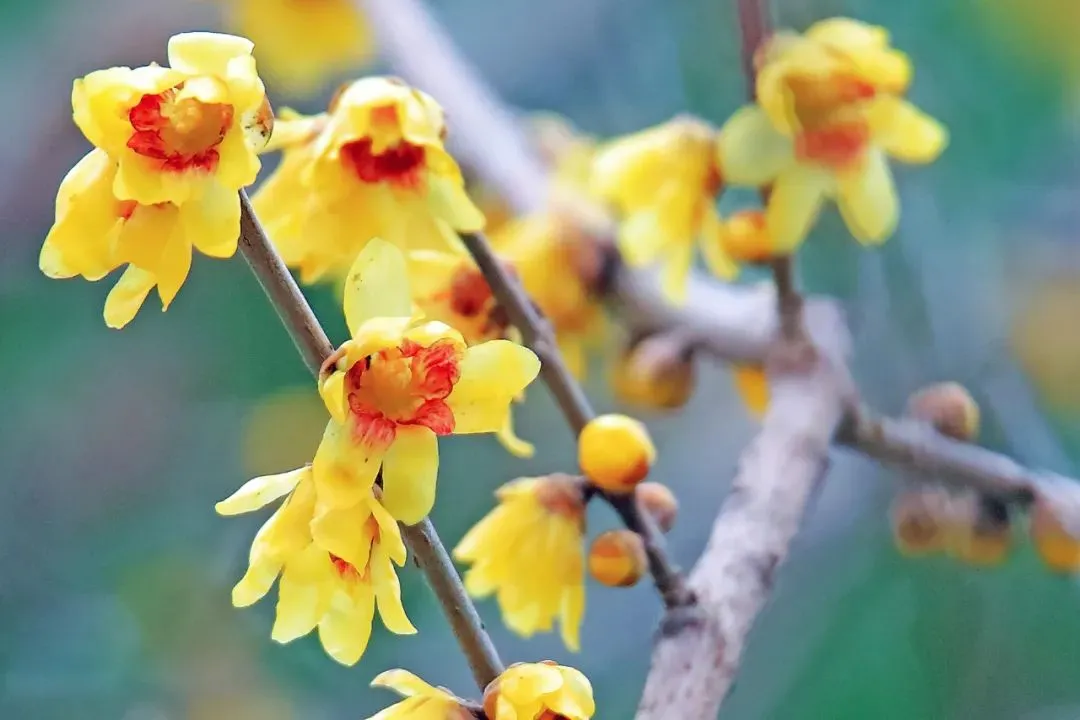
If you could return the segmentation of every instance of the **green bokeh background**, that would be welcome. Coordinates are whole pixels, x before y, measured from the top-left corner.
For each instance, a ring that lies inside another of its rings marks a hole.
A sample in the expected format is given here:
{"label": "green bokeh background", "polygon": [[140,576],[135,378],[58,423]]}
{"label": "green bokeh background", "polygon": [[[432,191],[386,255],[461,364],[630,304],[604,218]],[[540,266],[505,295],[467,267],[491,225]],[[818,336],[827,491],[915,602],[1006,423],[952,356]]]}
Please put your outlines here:
{"label": "green bokeh background", "polygon": [[[211,506],[253,473],[285,468],[312,452],[322,419],[309,377],[243,262],[197,259],[190,280],[167,315],[156,312],[153,300],[123,333],[105,329],[100,316],[107,283],[49,282],[35,268],[59,179],[87,147],[70,122],[69,81],[97,67],[163,60],[165,40],[175,31],[218,27],[215,3],[178,0],[0,1],[0,107],[6,122],[0,141],[0,589],[0,717],[14,719],[363,718],[390,698],[365,686],[378,671],[401,665],[468,695],[470,678],[430,592],[412,569],[403,572],[407,607],[421,633],[396,639],[377,627],[372,647],[357,668],[339,668],[311,637],[282,647],[269,641],[272,599],[244,611],[229,607],[229,587],[242,573],[249,540],[263,518],[218,519]],[[984,442],[1034,465],[1074,474],[1080,436],[1073,411],[1036,392],[1006,342],[1012,317],[1049,277],[1078,270],[1075,76],[1063,58],[996,12],[1007,0],[782,0],[774,5],[779,23],[799,28],[818,18],[843,13],[886,25],[917,65],[912,99],[950,126],[953,142],[936,166],[897,170],[905,213],[898,235],[880,251],[858,252],[834,215],[827,215],[802,257],[806,285],[841,297],[856,330],[857,377],[871,402],[895,413],[909,393],[929,380],[956,379],[970,387],[985,410]],[[1080,598],[1075,580],[1049,576],[1022,539],[1005,568],[981,572],[941,560],[906,562],[892,548],[885,516],[900,474],[838,450],[828,480],[754,634],[724,718],[1069,720],[1080,717]],[[442,0],[434,9],[496,87],[520,108],[559,111],[592,134],[622,133],[688,110],[719,124],[744,97],[732,3],[722,0]],[[656,475],[677,489],[684,511],[670,542],[678,561],[689,566],[700,550],[753,424],[734,396],[726,370],[704,364],[695,400],[674,416],[648,418],[662,452]],[[571,656],[550,636],[523,642],[504,631],[490,603],[480,608],[508,660],[554,659],[579,666],[594,680],[601,718],[631,718],[645,672],[658,603],[648,586],[621,592],[590,586],[582,654]],[[520,415],[520,431],[540,447],[537,459],[514,461],[491,438],[454,438],[444,443],[436,523],[451,544],[491,506],[491,490],[512,477],[572,468],[572,440],[543,390],[535,390]],[[316,289],[310,297],[333,335],[341,340],[344,326],[332,294]],[[588,387],[599,408],[614,408],[598,359]],[[613,524],[604,508],[593,509],[592,530]],[[318,107],[327,95],[310,100],[273,99],[305,109]]]}

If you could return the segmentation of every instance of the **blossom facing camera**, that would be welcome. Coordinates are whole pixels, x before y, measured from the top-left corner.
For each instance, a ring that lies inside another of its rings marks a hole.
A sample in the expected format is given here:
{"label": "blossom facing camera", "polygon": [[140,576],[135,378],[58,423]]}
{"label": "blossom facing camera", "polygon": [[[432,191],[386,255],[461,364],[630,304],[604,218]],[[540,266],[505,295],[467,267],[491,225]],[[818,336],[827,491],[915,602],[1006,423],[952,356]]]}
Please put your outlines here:
{"label": "blossom facing camera", "polygon": [[367,494],[381,469],[382,477],[382,504],[401,522],[414,525],[429,513],[434,503],[438,465],[438,437],[453,434],[496,433],[507,427],[511,403],[539,373],[539,361],[532,351],[504,339],[468,346],[459,332],[440,322],[419,323],[414,318],[404,254],[394,246],[376,237],[357,256],[347,280],[344,303],[345,316],[352,338],[344,343],[321,373],[318,389],[332,417],[314,460],[315,482],[320,499],[332,507],[343,508],[353,505]]}
{"label": "blossom facing camera", "polygon": [[508,668],[486,688],[483,701],[484,714],[490,720],[519,720],[557,718],[568,720],[589,720],[596,711],[591,685],[586,677],[574,668],[558,665],[550,660],[539,663],[517,663]]}
{"label": "blossom facing camera", "polygon": [[[524,637],[551,630],[555,619],[559,619],[562,640],[571,651],[579,650],[579,632],[585,605],[584,570],[584,541],[585,505],[582,482],[564,474],[519,479],[502,486],[496,493],[499,504],[467,533],[454,550],[454,559],[471,565],[463,579],[470,595],[480,598],[495,595],[505,622],[512,631]],[[533,559],[527,564],[520,561],[526,556]]]}
{"label": "blossom facing camera", "polygon": [[657,263],[661,266],[663,291],[669,299],[681,303],[685,298],[687,281],[693,260],[695,243],[699,244],[708,267],[718,277],[729,279],[737,275],[737,266],[725,252],[723,239],[724,227],[714,202],[724,180],[715,160],[716,131],[697,119],[679,117],[668,122],[613,141],[599,149],[593,163],[592,189],[595,194],[615,207],[622,219],[618,231],[619,247],[628,263],[637,267]]}
{"label": "blossom facing camera", "polygon": [[590,421],[581,432],[578,441],[578,461],[582,472],[592,484],[608,492],[619,493],[632,492],[637,484],[644,480],[656,458],[656,450],[646,428],[641,422],[627,416],[618,414],[610,414],[597,417]]}
{"label": "blossom facing camera", "polygon": [[415,675],[404,670],[397,669],[383,672],[372,681],[371,686],[393,690],[405,698],[366,720],[474,720],[475,716],[464,705],[462,700],[443,688],[438,688],[430,685]]}
{"label": "blossom facing camera", "polygon": [[284,147],[283,161],[252,199],[255,208],[287,264],[298,269],[303,283],[342,277],[359,252],[372,237],[380,237],[404,249],[423,249],[465,254],[456,232],[476,232],[484,227],[484,218],[466,194],[460,168],[443,146],[446,127],[442,109],[431,97],[393,78],[371,77],[351,83],[337,95],[320,131],[312,137],[299,137],[294,145]]}

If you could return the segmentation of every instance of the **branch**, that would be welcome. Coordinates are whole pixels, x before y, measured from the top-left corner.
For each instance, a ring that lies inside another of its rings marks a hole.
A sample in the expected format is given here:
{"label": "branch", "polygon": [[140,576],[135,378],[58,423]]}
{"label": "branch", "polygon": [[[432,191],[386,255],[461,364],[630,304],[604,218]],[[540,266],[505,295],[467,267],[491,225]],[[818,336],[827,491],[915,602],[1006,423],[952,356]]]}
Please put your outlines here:
{"label": "branch", "polygon": [[[502,672],[503,665],[431,521],[426,518],[414,526],[401,525],[402,535],[433,590],[469,664],[478,687],[482,690]],[[333,352],[333,347],[298,286],[274,248],[254,213],[246,193],[241,191],[241,231],[239,249],[262,287],[312,374],[318,377],[321,365]]]}

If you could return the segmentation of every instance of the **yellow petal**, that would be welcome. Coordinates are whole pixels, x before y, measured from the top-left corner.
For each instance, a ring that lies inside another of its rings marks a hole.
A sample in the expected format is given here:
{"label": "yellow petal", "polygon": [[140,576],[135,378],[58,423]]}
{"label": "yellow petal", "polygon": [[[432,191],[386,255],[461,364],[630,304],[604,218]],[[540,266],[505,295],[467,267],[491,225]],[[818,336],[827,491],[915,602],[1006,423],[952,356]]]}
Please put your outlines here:
{"label": "yellow petal", "polygon": [[558,667],[563,679],[563,685],[556,697],[552,698],[551,708],[554,712],[565,715],[572,720],[585,720],[595,714],[595,704],[591,684],[585,675],[574,668],[563,666]]}
{"label": "yellow petal", "polygon": [[182,82],[185,78],[184,74],[174,69],[152,65],[136,68],[116,67],[95,71],[73,83],[72,92],[73,119],[90,143],[108,152],[115,160],[123,155],[133,130],[129,120],[129,110],[136,105],[144,94],[157,94]]}
{"label": "yellow petal", "polygon": [[214,508],[219,514],[227,516],[240,514],[256,510],[291,492],[304,476],[310,473],[310,467],[305,467],[279,474],[256,477],[248,481],[229,497],[217,503]]}
{"label": "yellow petal", "polygon": [[156,283],[156,279],[152,274],[133,265],[129,265],[117,283],[108,294],[104,309],[104,318],[108,327],[117,329],[122,328],[132,320],[142,305],[147,295]]}
{"label": "yellow petal", "polygon": [[384,548],[375,547],[372,552],[372,557],[370,566],[371,580],[375,593],[379,615],[387,629],[396,634],[401,635],[415,634],[417,631],[409,619],[402,604],[400,586],[397,576],[390,559]]}
{"label": "yellow petal", "polygon": [[203,254],[215,258],[227,258],[235,254],[238,242],[240,223],[240,205],[238,193],[215,183],[198,198],[186,203],[181,207],[179,215],[183,230],[190,242]]}
{"label": "yellow petal", "polygon": [[805,164],[799,164],[791,167],[781,174],[772,189],[766,210],[766,221],[774,249],[779,254],[790,253],[802,243],[816,221],[826,194],[833,182],[832,177],[824,170]]}
{"label": "yellow petal", "polygon": [[339,370],[331,373],[318,386],[319,394],[332,418],[338,423],[344,425],[347,419],[348,406],[344,388],[345,372]]}
{"label": "yellow petal", "polygon": [[378,500],[371,498],[368,504],[371,514],[375,518],[380,530],[380,546],[385,549],[388,555],[393,562],[400,566],[404,565],[407,551],[400,530],[397,520],[392,516]]}
{"label": "yellow petal", "polygon": [[560,632],[563,642],[570,651],[577,653],[580,649],[580,630],[585,608],[585,588],[583,583],[579,583],[563,590],[561,601],[560,616]]}
{"label": "yellow petal", "polygon": [[309,633],[326,613],[329,608],[333,590],[333,567],[326,551],[313,544],[285,563],[279,583],[275,620],[271,634],[272,639],[280,643],[286,643]]}
{"label": "yellow petal", "polygon": [[234,123],[218,146],[219,162],[215,176],[216,183],[231,191],[235,192],[254,183],[261,167],[261,162],[253,147],[249,144],[242,126],[238,123]]}
{"label": "yellow petal", "polygon": [[617,238],[620,251],[628,264],[635,267],[645,266],[655,261],[661,254],[670,241],[669,234],[662,225],[660,217],[655,208],[649,207],[628,214],[619,225]]}
{"label": "yellow petal", "polygon": [[362,502],[347,508],[336,508],[318,503],[310,527],[313,540],[322,548],[358,568],[365,568],[370,560],[373,532],[367,522],[370,514],[367,503]]}
{"label": "yellow petal", "polygon": [[383,458],[383,492],[381,503],[392,516],[406,525],[413,525],[427,516],[433,506],[435,498],[438,464],[438,443],[436,435],[428,427],[399,425],[395,439]]}
{"label": "yellow petal", "polygon": [[113,185],[113,192],[119,200],[134,200],[143,205],[154,205],[170,202],[181,205],[191,197],[196,182],[189,178],[190,173],[170,173],[162,172],[156,161],[138,155],[133,152],[128,151],[123,154]]}
{"label": "yellow petal", "polygon": [[767,378],[763,368],[759,366],[735,365],[732,369],[735,386],[738,394],[753,417],[760,420],[767,410],[770,396],[770,391]]}
{"label": "yellow petal", "polygon": [[347,666],[353,666],[364,653],[370,638],[375,608],[375,598],[370,588],[363,586],[350,593],[352,602],[347,604],[335,604],[319,623],[319,637],[325,651],[336,661]]}
{"label": "yellow petal", "polygon": [[494,340],[468,348],[460,364],[460,377],[447,399],[455,420],[454,434],[497,432],[504,427],[510,403],[539,373],[541,362],[531,350],[505,340]]}
{"label": "yellow petal", "polygon": [[251,563],[244,575],[233,588],[231,594],[231,601],[234,607],[247,607],[255,603],[267,594],[281,571],[283,564],[277,560],[269,559]]}
{"label": "yellow petal", "polygon": [[115,238],[121,224],[111,187],[116,171],[116,162],[103,151],[95,149],[83,157],[64,177],[57,192],[55,221],[43,245],[38,265],[48,277],[58,278],[81,275],[93,280],[101,278],[120,264],[112,251]]}
{"label": "yellow petal", "polygon": [[430,685],[417,676],[407,671],[400,669],[395,669],[382,672],[372,680],[371,686],[384,688],[392,690],[405,697],[428,696],[435,697],[446,693]]}
{"label": "yellow petal", "polygon": [[513,413],[508,411],[504,425],[500,430],[496,432],[496,438],[507,451],[516,457],[523,458],[529,458],[533,456],[535,452],[535,448],[533,444],[526,441],[517,436],[514,429]]}
{"label": "yellow petal", "polygon": [[934,161],[948,144],[948,132],[942,124],[904,99],[889,95],[880,95],[872,103],[867,113],[874,142],[879,145],[890,155],[904,162],[922,164]]}
{"label": "yellow petal", "polygon": [[254,45],[251,41],[237,36],[210,32],[190,32],[174,35],[169,39],[167,52],[169,65],[174,69],[193,75],[214,75],[222,77],[227,75],[229,62],[238,56],[251,55]]}
{"label": "yellow petal", "polygon": [[397,247],[379,238],[371,238],[357,256],[350,269],[346,282],[344,296],[344,309],[347,325],[354,338],[363,324],[369,319],[382,317],[391,318],[409,317],[413,313],[405,257]]}
{"label": "yellow petal", "polygon": [[485,222],[485,217],[472,201],[461,184],[429,172],[427,176],[427,204],[432,214],[459,232],[477,232],[483,229]]}
{"label": "yellow petal", "polygon": [[192,259],[192,246],[190,240],[184,233],[181,227],[177,225],[172,229],[172,233],[162,247],[157,266],[153,269],[157,280],[157,290],[162,303],[163,311],[167,309],[185,281],[190,270]]}
{"label": "yellow petal", "polygon": [[373,447],[354,441],[347,426],[331,420],[327,426],[312,464],[314,482],[319,499],[332,507],[345,508],[353,506],[365,500],[369,495],[382,461],[385,448]]}
{"label": "yellow petal", "polygon": [[711,203],[706,206],[703,216],[699,241],[706,267],[717,277],[726,280],[734,279],[738,275],[739,266],[728,254],[724,248],[724,241],[726,233],[726,228],[715,206]]}
{"label": "yellow petal", "polygon": [[773,127],[764,111],[758,105],[747,105],[736,111],[721,129],[717,146],[718,164],[725,181],[732,184],[759,186],[772,182],[783,170],[794,162],[795,157],[791,139],[784,136]]}
{"label": "yellow petal", "polygon": [[893,180],[893,176],[883,152],[877,148],[869,148],[859,170],[843,174],[838,179],[838,196],[837,201],[840,212],[852,235],[860,242],[866,244],[883,242],[894,232],[899,218],[899,202]]}
{"label": "yellow petal", "polygon": [[667,299],[676,304],[683,304],[686,299],[688,278],[693,261],[693,248],[685,244],[677,244],[670,247],[662,263],[660,282],[662,292]]}

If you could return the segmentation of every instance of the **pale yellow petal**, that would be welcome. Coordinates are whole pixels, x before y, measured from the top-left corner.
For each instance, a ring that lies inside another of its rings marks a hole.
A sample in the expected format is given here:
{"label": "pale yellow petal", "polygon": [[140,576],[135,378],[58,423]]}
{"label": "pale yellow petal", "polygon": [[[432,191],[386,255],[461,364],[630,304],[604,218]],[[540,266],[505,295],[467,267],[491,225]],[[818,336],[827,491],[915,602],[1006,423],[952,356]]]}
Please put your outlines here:
{"label": "pale yellow petal", "polygon": [[430,173],[426,176],[427,184],[427,205],[434,216],[447,223],[455,230],[462,232],[476,232],[483,229],[485,222],[484,215],[471,200],[461,184],[441,176]]}
{"label": "pale yellow petal", "polygon": [[313,544],[302,552],[287,561],[280,577],[275,619],[271,634],[272,639],[284,644],[309,633],[326,613],[329,608],[333,589],[333,567],[326,551]]}
{"label": "pale yellow petal", "polygon": [[661,267],[660,287],[665,297],[674,304],[682,304],[686,300],[688,280],[693,261],[693,250],[691,246],[684,244],[677,244],[669,248]]}
{"label": "pale yellow petal", "polygon": [[875,244],[885,241],[895,230],[899,217],[899,202],[891,170],[883,152],[877,148],[869,148],[859,170],[843,174],[838,179],[838,194],[837,201],[840,212],[852,235],[862,244]]}
{"label": "pale yellow petal", "polygon": [[344,388],[345,372],[338,370],[329,374],[318,386],[319,393],[325,405],[333,420],[340,424],[345,425],[347,418],[348,406]]}
{"label": "pale yellow petal", "polygon": [[635,267],[645,266],[655,261],[662,253],[670,241],[670,236],[661,223],[660,217],[655,208],[649,207],[630,213],[619,223],[617,235],[618,245],[623,257],[628,264]]}
{"label": "pale yellow petal", "polygon": [[305,475],[311,472],[309,466],[279,474],[256,477],[248,481],[229,497],[217,503],[214,508],[219,514],[227,516],[241,514],[259,509],[291,492]]}
{"label": "pale yellow petal", "polygon": [[413,312],[405,258],[401,250],[380,238],[371,238],[357,256],[350,269],[346,282],[344,294],[344,309],[347,325],[354,338],[363,324],[373,318],[396,318],[409,317]]}
{"label": "pale yellow petal", "polygon": [[167,51],[169,64],[173,69],[194,75],[216,75],[222,77],[227,76],[228,64],[235,57],[251,54],[255,46],[251,41],[237,36],[210,32],[188,32],[175,35],[169,39]]}
{"label": "pale yellow petal", "polygon": [[468,348],[460,364],[460,377],[447,399],[455,420],[454,434],[496,432],[504,427],[510,403],[539,373],[540,361],[531,350],[505,340],[494,340]]}
{"label": "pale yellow petal", "polygon": [[382,461],[385,448],[371,446],[353,439],[347,426],[332,420],[328,423],[312,464],[313,477],[319,500],[333,507],[344,508],[353,506],[362,501],[369,495]]}
{"label": "pale yellow petal", "polygon": [[580,630],[585,608],[585,588],[583,583],[577,583],[563,590],[560,612],[560,635],[567,648],[573,652],[578,652],[580,648]]}
{"label": "pale yellow petal", "polygon": [[880,95],[873,102],[868,111],[868,117],[874,142],[879,145],[890,155],[904,162],[922,164],[934,161],[948,145],[948,131],[942,124],[904,99],[889,95]]}
{"label": "pale yellow petal", "polygon": [[314,515],[311,520],[310,530],[313,539],[321,548],[358,568],[366,567],[370,559],[373,536],[373,532],[367,524],[369,512],[367,503],[362,502],[347,508],[337,508],[324,504],[317,504]]}
{"label": "pale yellow petal", "polygon": [[713,275],[724,280],[730,280],[736,277],[739,271],[739,266],[728,254],[724,248],[724,240],[726,232],[725,226],[715,206],[710,202],[704,210],[699,239],[699,243],[706,266]]}
{"label": "pale yellow petal", "polygon": [[142,305],[150,291],[156,283],[156,278],[152,274],[133,265],[129,265],[117,283],[108,294],[104,309],[104,318],[108,327],[117,329],[122,328],[132,320]]}
{"label": "pale yellow petal", "polygon": [[179,214],[180,222],[189,241],[203,254],[215,258],[228,258],[235,254],[238,243],[240,224],[240,201],[237,193],[215,183],[196,199],[182,205]]}
{"label": "pale yellow petal", "polygon": [[383,490],[381,504],[394,518],[407,525],[413,525],[427,516],[433,506],[435,498],[438,466],[438,438],[429,428],[422,426],[399,426],[395,439],[383,458]]}
{"label": "pale yellow petal", "polygon": [[407,615],[402,603],[400,585],[392,563],[385,549],[380,547],[373,548],[370,568],[371,580],[376,596],[378,612],[383,623],[389,631],[399,635],[409,635],[417,632]]}
{"label": "pale yellow petal", "polygon": [[369,587],[363,586],[350,593],[349,602],[339,602],[335,599],[335,604],[319,623],[319,637],[325,651],[336,661],[347,666],[352,666],[360,659],[367,647],[371,634],[375,608],[375,598]]}
{"label": "pale yellow petal", "polygon": [[380,544],[386,551],[391,560],[399,566],[404,565],[407,552],[397,521],[378,500],[372,499],[368,504],[370,512],[375,518],[380,530]]}
{"label": "pale yellow petal", "polygon": [[772,182],[782,171],[793,163],[795,159],[792,141],[774,128],[764,111],[758,105],[747,105],[736,111],[721,129],[717,146],[718,163],[725,182],[738,185],[759,186]]}
{"label": "pale yellow petal", "polygon": [[517,436],[514,429],[513,413],[508,411],[503,428],[496,432],[496,438],[507,451],[516,457],[523,458],[531,458],[535,453],[535,446]]}
{"label": "pale yellow petal", "polygon": [[401,669],[394,669],[380,673],[371,682],[371,686],[384,688],[392,690],[405,697],[426,696],[436,697],[447,693],[432,686],[414,674]]}
{"label": "pale yellow petal", "polygon": [[779,254],[790,253],[802,243],[816,222],[825,197],[833,182],[832,177],[824,170],[800,163],[791,167],[781,174],[772,189],[766,210],[766,221],[774,249]]}

